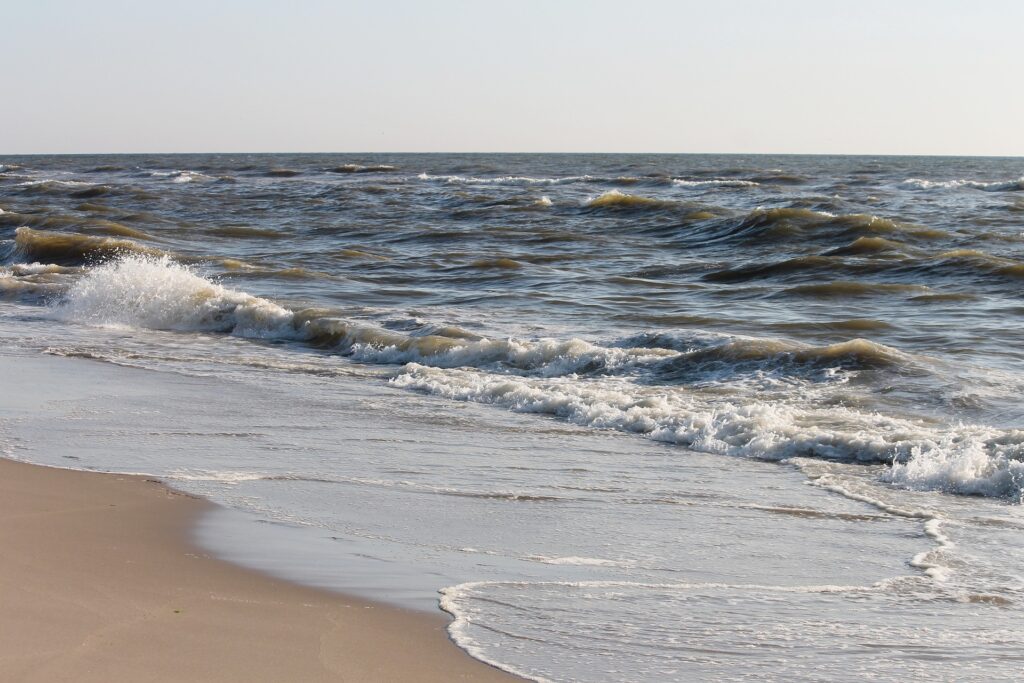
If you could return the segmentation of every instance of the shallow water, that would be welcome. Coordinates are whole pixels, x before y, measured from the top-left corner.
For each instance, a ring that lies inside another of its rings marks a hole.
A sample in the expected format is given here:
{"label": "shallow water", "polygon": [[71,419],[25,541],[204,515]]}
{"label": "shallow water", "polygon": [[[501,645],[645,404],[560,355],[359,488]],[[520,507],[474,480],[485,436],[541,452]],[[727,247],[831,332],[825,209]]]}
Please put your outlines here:
{"label": "shallow water", "polygon": [[453,638],[474,655],[533,677],[553,680],[794,679],[997,678],[1019,672],[1021,572],[1022,433],[1020,424],[1019,285],[1024,274],[1024,163],[995,159],[546,155],[236,156],[0,157],[0,320],[6,359],[2,444],[16,457],[66,466],[151,473],[229,506],[203,524],[201,539],[228,557],[320,585],[428,609],[440,605],[454,615]]}

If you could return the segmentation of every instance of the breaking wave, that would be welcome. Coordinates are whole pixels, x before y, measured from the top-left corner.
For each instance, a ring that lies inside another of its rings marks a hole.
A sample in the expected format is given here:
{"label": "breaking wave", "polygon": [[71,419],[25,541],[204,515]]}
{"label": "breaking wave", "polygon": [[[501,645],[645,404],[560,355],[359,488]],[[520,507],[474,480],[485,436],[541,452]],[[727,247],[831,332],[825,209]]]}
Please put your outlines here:
{"label": "breaking wave", "polygon": [[23,226],[16,229],[14,243],[16,255],[25,260],[53,263],[60,265],[80,265],[89,261],[107,259],[128,254],[158,256],[163,253],[156,249],[144,246],[130,240],[111,237],[99,237],[68,233],[58,233],[38,230]]}
{"label": "breaking wave", "polygon": [[156,178],[165,178],[174,183],[183,184],[198,181],[209,181],[216,180],[216,178],[197,171],[185,170],[178,170],[174,171],[152,171],[149,176]]}
{"label": "breaking wave", "polygon": [[719,178],[713,179],[691,180],[678,178],[671,181],[673,185],[681,187],[693,187],[697,188],[708,187],[721,187],[742,188],[757,187],[761,184],[752,180],[725,179]]}
{"label": "breaking wave", "polygon": [[382,173],[391,172],[397,170],[396,166],[388,165],[370,165],[346,164],[340,166],[329,168],[328,172],[341,174],[354,173]]}
{"label": "breaking wave", "polygon": [[[269,301],[216,283],[169,259],[132,255],[85,271],[53,309],[62,320],[91,324],[227,333],[242,337],[303,342],[368,363],[402,365],[391,385],[453,399],[497,405],[516,411],[549,415],[591,427],[635,433],[704,452],[773,460],[804,457],[893,464],[887,479],[897,485],[979,495],[1019,498],[1024,488],[1024,433],[963,424],[944,428],[916,420],[870,413],[839,405],[823,405],[814,388],[843,383],[856,373],[868,371],[925,372],[915,359],[889,347],[861,339],[819,347],[784,340],[703,334],[647,333],[602,346],[578,339],[554,340],[489,339],[454,327],[421,326],[411,332],[398,332],[344,320],[320,309],[293,311]],[[746,375],[761,390],[786,390],[766,400],[760,392],[743,391],[736,375]],[[22,273],[65,272],[58,266],[20,266]],[[733,387],[728,392],[704,392],[705,386]]]}
{"label": "breaking wave", "polygon": [[134,255],[92,268],[72,286],[55,308],[55,314],[63,320],[96,325],[114,325],[169,330],[223,332],[245,337],[268,338],[288,337],[292,318],[291,312],[269,301],[227,288],[201,277],[185,266],[172,262],[168,256],[150,257]]}
{"label": "breaking wave", "polygon": [[589,175],[555,178],[520,176],[504,176],[488,178],[454,175],[433,175],[423,172],[415,177],[421,180],[432,181],[440,181],[451,184],[482,185],[555,185],[594,181],[599,179]]}
{"label": "breaking wave", "polygon": [[710,341],[692,336],[644,335],[601,346],[579,339],[488,339],[459,328],[425,326],[408,334],[342,319],[323,309],[290,310],[268,301],[213,282],[167,257],[130,256],[91,269],[71,287],[58,309],[64,319],[95,324],[113,324],[156,329],[223,332],[241,336],[301,341],[348,355],[359,361],[383,364],[421,363],[440,368],[487,368],[504,372],[549,377],[573,375],[608,375],[642,370],[660,382],[680,383],[717,376],[768,371],[817,377],[818,372],[830,369],[910,368],[913,360],[898,351],[863,339],[820,347],[785,340],[720,336]]}
{"label": "breaking wave", "polygon": [[[348,355],[359,361],[383,364],[421,363],[437,368],[477,367],[508,373],[546,377],[619,374],[642,371],[661,383],[679,383],[728,374],[765,372],[786,373],[813,379],[823,370],[861,370],[895,368],[906,372],[914,369],[914,360],[895,349],[861,339],[820,347],[787,340],[723,335],[648,333],[600,346],[580,339],[489,339],[457,327],[425,325],[406,333],[346,320],[325,309],[290,310],[270,301],[218,284],[164,255],[159,257],[134,254],[88,269],[74,283],[56,308],[61,318],[78,322],[183,331],[213,331],[248,337],[301,341]],[[77,269],[39,264],[15,267],[19,274],[46,272],[81,272]]]}
{"label": "breaking wave", "polygon": [[851,462],[892,464],[887,480],[911,488],[944,490],[953,493],[1010,498],[1019,502],[1024,494],[1024,432],[998,430],[981,426],[955,426],[943,429],[916,421],[863,412],[843,407],[817,407],[748,399],[713,400],[694,392],[670,392],[640,388],[627,384],[593,384],[561,379],[515,378],[465,369],[445,370],[412,363],[391,381],[394,385],[452,399],[496,405],[519,412],[550,415],[584,426],[641,434],[658,441],[681,445],[705,453],[773,460],[808,457]]}
{"label": "breaking wave", "polygon": [[1024,191],[1024,177],[1012,180],[1000,181],[983,181],[968,179],[957,179],[941,181],[916,178],[910,178],[902,182],[902,186],[907,188],[924,190],[966,188],[976,189],[991,192],[1003,192]]}

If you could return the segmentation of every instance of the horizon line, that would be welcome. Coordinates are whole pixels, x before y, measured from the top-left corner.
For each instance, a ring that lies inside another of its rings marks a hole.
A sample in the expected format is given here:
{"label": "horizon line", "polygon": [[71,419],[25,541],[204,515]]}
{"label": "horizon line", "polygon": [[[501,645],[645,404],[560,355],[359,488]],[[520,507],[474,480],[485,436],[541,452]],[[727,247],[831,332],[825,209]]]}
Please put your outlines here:
{"label": "horizon line", "polygon": [[700,152],[606,151],[431,151],[320,151],[316,152],[302,151],[135,151],[127,152],[0,152],[0,157],[87,156],[165,156],[208,155],[400,155],[524,155],[538,156],[542,155],[667,156],[739,156],[792,157],[873,157],[896,158],[967,158],[1024,159],[1024,154],[965,154],[933,153],[875,153],[827,152]]}

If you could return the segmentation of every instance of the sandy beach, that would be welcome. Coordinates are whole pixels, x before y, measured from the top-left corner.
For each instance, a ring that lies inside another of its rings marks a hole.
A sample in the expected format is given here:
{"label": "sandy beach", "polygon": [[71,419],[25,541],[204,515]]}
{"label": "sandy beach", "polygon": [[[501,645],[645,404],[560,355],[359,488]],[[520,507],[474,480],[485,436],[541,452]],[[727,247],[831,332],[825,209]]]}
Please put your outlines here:
{"label": "sandy beach", "polygon": [[447,639],[445,619],[297,586],[213,558],[189,542],[189,527],[212,504],[171,490],[155,479],[54,469],[0,459],[0,679],[7,681],[493,681],[514,679],[463,654]]}
{"label": "sandy beach", "polygon": [[1024,680],[1024,144],[1021,37],[1024,2],[761,2],[552,2],[146,2],[48,0],[4,5],[5,103],[0,114],[0,682],[533,681],[540,683],[879,683]]}

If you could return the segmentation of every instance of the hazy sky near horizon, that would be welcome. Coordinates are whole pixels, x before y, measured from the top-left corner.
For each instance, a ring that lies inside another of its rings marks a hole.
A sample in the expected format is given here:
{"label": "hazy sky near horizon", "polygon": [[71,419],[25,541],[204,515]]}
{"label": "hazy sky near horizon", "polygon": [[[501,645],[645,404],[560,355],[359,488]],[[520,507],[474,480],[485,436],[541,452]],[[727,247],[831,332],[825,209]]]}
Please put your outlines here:
{"label": "hazy sky near horizon", "polygon": [[306,152],[438,151],[701,152],[1024,155],[1023,4],[1020,0],[702,0],[608,2],[601,0],[432,1],[222,0],[158,2],[34,0],[2,7],[6,68],[0,107],[0,154],[37,153],[289,151]]}

